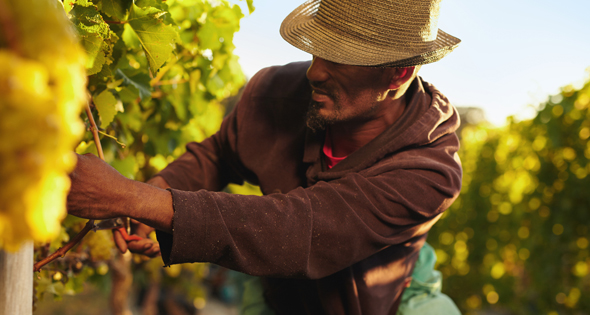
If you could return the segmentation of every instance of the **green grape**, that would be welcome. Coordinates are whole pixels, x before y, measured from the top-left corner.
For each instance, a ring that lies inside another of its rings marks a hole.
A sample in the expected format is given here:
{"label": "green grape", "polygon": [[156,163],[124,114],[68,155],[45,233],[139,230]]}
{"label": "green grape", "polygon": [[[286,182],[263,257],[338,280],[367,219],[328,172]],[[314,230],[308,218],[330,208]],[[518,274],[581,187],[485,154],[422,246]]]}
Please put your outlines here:
{"label": "green grape", "polygon": [[0,116],[0,222],[0,248],[16,250],[22,241],[31,240],[47,242],[59,234],[61,221],[66,215],[65,204],[70,182],[67,174],[75,166],[75,157],[72,151],[82,134],[84,128],[78,116],[86,99],[85,85],[86,81],[84,52],[79,46],[62,8],[56,6],[57,2],[47,0],[39,1],[29,0],[23,1],[1,0],[6,10],[0,29]]}
{"label": "green grape", "polygon": [[114,245],[110,231],[100,230],[94,233],[90,233],[86,236],[84,241],[89,248],[89,253],[92,261],[106,261],[111,259],[113,255]]}

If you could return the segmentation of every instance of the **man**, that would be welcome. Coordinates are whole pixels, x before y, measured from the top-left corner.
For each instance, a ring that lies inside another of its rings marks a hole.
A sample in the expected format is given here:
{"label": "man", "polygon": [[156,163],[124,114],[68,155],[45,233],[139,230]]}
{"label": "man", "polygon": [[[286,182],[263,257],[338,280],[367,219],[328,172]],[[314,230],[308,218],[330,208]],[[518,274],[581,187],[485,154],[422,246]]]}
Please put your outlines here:
{"label": "man", "polygon": [[[116,238],[120,247],[151,255],[161,252],[165,264],[207,261],[263,278],[265,300],[277,314],[395,314],[429,229],[459,194],[462,171],[456,153],[459,143],[454,132],[459,125],[458,114],[440,92],[417,76],[418,66],[439,60],[458,45],[459,40],[436,28],[439,0],[313,0],[305,3],[286,18],[281,27],[281,35],[293,45],[314,55],[311,63],[298,63],[264,69],[250,80],[239,103],[224,121],[218,133],[202,142],[187,144],[187,152],[150,181],[152,186],[126,179],[94,156],[80,156],[77,168],[72,175],[72,189],[68,199],[68,212],[78,216],[98,219],[128,216],[156,229],[160,247],[150,245],[148,240],[125,243]],[[240,196],[218,192],[229,183],[241,183],[245,180],[260,186],[265,196]]]}

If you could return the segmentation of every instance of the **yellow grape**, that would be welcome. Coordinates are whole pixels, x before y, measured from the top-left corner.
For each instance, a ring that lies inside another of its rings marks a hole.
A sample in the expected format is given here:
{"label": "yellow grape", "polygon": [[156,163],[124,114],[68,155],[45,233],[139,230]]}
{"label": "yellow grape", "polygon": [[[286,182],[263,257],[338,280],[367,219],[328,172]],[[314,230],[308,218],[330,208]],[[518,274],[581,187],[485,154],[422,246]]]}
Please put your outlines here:
{"label": "yellow grape", "polygon": [[48,241],[58,235],[61,221],[66,215],[65,203],[70,184],[67,174],[74,168],[75,160],[72,150],[79,141],[84,128],[79,116],[86,99],[85,53],[78,44],[71,26],[59,2],[51,0],[1,0],[7,11],[0,22],[0,179],[0,248],[15,250],[25,240]]}
{"label": "yellow grape", "polygon": [[112,235],[111,231],[103,230],[99,230],[94,233],[92,232],[86,236],[84,241],[88,245],[89,249],[89,253],[92,261],[104,261],[109,260],[112,258],[114,247],[114,243],[112,239]]}

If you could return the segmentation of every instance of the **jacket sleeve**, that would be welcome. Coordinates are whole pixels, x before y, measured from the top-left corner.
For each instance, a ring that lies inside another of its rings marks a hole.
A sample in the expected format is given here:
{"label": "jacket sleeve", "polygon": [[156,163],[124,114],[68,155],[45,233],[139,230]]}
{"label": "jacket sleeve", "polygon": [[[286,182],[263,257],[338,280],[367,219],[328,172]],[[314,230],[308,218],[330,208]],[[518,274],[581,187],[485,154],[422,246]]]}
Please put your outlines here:
{"label": "jacket sleeve", "polygon": [[321,181],[308,188],[298,188],[285,194],[274,194],[263,196],[243,196],[202,190],[194,192],[171,190],[175,209],[173,228],[173,233],[161,247],[165,265],[188,262],[211,262],[249,274],[265,276],[307,278],[315,279],[327,276],[372,255],[390,245],[403,243],[413,237],[424,234],[458,195],[460,189],[461,171],[453,149],[449,150],[449,145],[457,147],[456,135],[437,140],[438,145],[428,150],[435,150],[426,157],[419,152],[424,149],[410,150],[383,161],[369,171],[349,174],[342,178],[327,182]]}

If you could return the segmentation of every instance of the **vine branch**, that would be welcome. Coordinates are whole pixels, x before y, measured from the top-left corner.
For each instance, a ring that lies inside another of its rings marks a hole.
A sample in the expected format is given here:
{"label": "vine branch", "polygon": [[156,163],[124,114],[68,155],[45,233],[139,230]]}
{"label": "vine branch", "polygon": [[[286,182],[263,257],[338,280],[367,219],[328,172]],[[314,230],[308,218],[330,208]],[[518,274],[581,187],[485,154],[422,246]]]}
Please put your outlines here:
{"label": "vine branch", "polygon": [[0,31],[2,31],[4,39],[11,50],[19,54],[21,53],[20,46],[18,39],[18,31],[15,24],[10,12],[9,4],[4,1],[6,0],[0,0]]}
{"label": "vine branch", "polygon": [[[40,271],[41,268],[50,262],[60,257],[64,257],[66,253],[81,241],[86,235],[90,231],[95,227],[94,220],[89,220],[84,227],[75,237],[62,247],[57,250],[57,251],[38,262],[34,266],[34,272]],[[104,161],[104,156],[98,133],[98,128],[92,114],[90,107],[90,101],[86,105],[86,113],[88,117],[89,121],[91,125],[90,129],[92,132],[94,138],[98,153],[100,158]],[[90,95],[89,98],[91,100]]]}
{"label": "vine branch", "polygon": [[34,272],[40,271],[43,266],[56,259],[62,257],[79,242],[80,242],[87,233],[94,228],[94,220],[89,220],[81,231],[71,240],[65,245],[52,254],[42,260],[38,262],[34,265]]}
{"label": "vine branch", "polygon": [[108,20],[104,20],[105,23],[110,24],[125,24],[129,22],[126,21],[116,21]]}
{"label": "vine branch", "polygon": [[98,128],[92,114],[90,107],[89,102],[87,102],[85,110],[91,126],[90,127],[91,132],[92,132],[95,144],[96,145],[99,157],[104,161],[105,160],[98,132]]}

